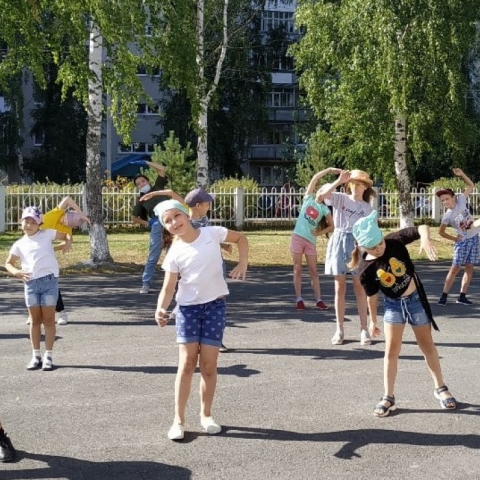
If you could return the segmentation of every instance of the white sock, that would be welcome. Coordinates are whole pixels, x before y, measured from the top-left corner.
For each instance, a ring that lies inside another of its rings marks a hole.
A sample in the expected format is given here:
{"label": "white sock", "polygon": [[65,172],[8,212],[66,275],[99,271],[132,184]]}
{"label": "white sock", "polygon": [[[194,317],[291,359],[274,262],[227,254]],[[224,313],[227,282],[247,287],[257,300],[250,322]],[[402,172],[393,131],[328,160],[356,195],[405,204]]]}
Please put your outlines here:
{"label": "white sock", "polygon": [[52,350],[46,350],[44,356],[45,358],[49,357],[52,358]]}
{"label": "white sock", "polygon": [[33,353],[33,357],[41,357],[41,353],[40,349],[36,350],[34,348]]}

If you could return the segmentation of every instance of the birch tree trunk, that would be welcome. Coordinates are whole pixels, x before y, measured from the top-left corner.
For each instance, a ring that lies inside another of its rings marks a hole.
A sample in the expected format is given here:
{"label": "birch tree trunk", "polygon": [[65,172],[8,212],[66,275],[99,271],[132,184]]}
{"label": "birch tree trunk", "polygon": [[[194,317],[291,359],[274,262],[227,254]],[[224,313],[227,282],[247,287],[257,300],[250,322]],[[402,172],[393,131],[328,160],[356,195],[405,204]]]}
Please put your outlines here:
{"label": "birch tree trunk", "polygon": [[204,34],[204,16],[205,0],[197,0],[197,23],[196,27],[197,45],[197,51],[196,62],[198,67],[199,77],[199,84],[197,90],[200,109],[197,122],[198,133],[197,148],[197,185],[204,188],[208,183],[209,177],[208,138],[208,110],[211,99],[217,88],[221,77],[223,63],[226,55],[228,40],[228,6],[229,0],[224,0],[222,21],[223,25],[223,38],[220,47],[220,52],[215,71],[215,76],[212,83],[208,89],[205,76],[205,57]]}
{"label": "birch tree trunk", "polygon": [[86,140],[86,195],[88,214],[91,220],[90,237],[90,263],[94,265],[104,263],[114,262],[110,254],[105,229],[103,225],[102,192],[101,157],[101,131],[103,102],[102,95],[102,64],[103,42],[101,32],[93,20],[92,22],[89,45],[89,69],[92,74],[88,81],[88,89],[89,101],[87,110],[88,118],[88,124]]}
{"label": "birch tree trunk", "polygon": [[399,205],[400,228],[410,227],[414,225],[413,216],[413,210],[410,192],[410,181],[407,166],[407,135],[406,118],[399,115],[395,121],[395,134],[394,157],[395,170],[397,182],[398,197]]}

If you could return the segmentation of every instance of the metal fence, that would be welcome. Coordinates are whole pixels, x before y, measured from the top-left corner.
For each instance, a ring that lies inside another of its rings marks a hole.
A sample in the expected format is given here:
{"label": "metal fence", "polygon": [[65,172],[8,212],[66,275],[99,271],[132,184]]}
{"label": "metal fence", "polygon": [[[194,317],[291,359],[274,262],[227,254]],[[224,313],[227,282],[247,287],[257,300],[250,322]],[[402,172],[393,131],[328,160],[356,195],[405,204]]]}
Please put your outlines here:
{"label": "metal fence", "polygon": [[[239,228],[259,226],[264,227],[292,227],[299,213],[304,194],[304,189],[282,188],[250,191],[241,189],[221,190],[213,190],[215,197],[210,214],[212,223]],[[87,212],[85,190],[82,185],[61,187],[32,185],[19,187],[0,186],[0,232],[18,229],[22,209],[29,205],[37,205],[45,212],[52,209],[68,194]],[[131,215],[139,194],[105,187],[102,192],[104,223],[106,227],[133,226]],[[443,210],[434,190],[415,189],[411,191],[414,219],[430,219],[436,223],[440,222]],[[396,192],[376,188],[377,196],[371,205],[378,210],[380,219],[394,222],[399,220],[398,196]],[[475,189],[469,199],[472,212],[475,216],[480,210],[480,192]]]}

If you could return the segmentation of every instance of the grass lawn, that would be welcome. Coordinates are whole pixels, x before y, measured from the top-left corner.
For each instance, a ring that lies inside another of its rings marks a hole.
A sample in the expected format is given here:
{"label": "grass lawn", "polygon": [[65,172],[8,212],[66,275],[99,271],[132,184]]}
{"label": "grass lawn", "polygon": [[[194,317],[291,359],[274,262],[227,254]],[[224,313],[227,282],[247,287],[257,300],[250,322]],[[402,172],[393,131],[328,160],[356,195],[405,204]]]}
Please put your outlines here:
{"label": "grass lawn", "polygon": [[[57,257],[63,274],[76,273],[86,273],[118,271],[140,271],[143,267],[148,251],[148,231],[134,231],[130,232],[108,232],[108,240],[110,252],[116,265],[94,268],[81,265],[89,258],[90,246],[88,234],[75,233],[72,251],[67,254],[58,253]],[[291,266],[291,259],[289,248],[291,230],[265,230],[263,231],[251,231],[245,232],[249,240],[250,249],[249,264],[253,266]],[[0,274],[6,274],[3,266],[7,257],[10,246],[21,236],[21,232],[0,235]],[[452,244],[438,236],[436,227],[432,227],[431,232],[440,260],[450,260],[452,255]],[[327,240],[322,236],[317,242],[318,260],[320,264],[324,263]],[[427,260],[426,255],[418,253],[420,243],[416,242],[409,247],[413,259]],[[225,260],[235,261],[237,258],[235,252]]]}

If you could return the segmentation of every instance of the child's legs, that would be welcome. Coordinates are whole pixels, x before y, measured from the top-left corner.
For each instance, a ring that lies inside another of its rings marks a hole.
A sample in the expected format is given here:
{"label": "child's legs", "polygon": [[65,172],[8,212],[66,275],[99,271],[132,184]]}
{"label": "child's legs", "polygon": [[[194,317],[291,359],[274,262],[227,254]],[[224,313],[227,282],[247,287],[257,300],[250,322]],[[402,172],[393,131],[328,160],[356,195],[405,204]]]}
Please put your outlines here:
{"label": "child's legs", "polygon": [[443,292],[448,293],[450,293],[449,292],[460,269],[460,266],[452,265],[447,275],[444,283]]}
{"label": "child's legs", "polygon": [[199,343],[195,342],[196,343],[179,344],[179,361],[175,383],[175,423],[185,424],[185,412],[187,403],[191,389],[192,380],[196,367],[198,359]]}
{"label": "child's legs", "polygon": [[398,368],[398,359],[402,345],[402,340],[405,324],[399,323],[384,323],[385,346],[384,365],[384,394],[391,397],[394,397],[394,389]]}
{"label": "child's legs", "polygon": [[294,289],[296,297],[301,297],[302,287],[302,259],[303,255],[298,253],[292,253],[293,267],[293,279]]}
{"label": "child's legs", "polygon": [[358,275],[353,275],[353,286],[356,299],[358,312],[362,329],[367,331],[368,327],[368,312],[367,297],[364,289],[361,284],[360,279]]}
{"label": "child's legs", "polygon": [[46,350],[52,350],[54,345],[56,333],[55,318],[55,306],[42,306],[41,309],[42,323],[44,324],[45,338],[45,346]]}
{"label": "child's legs", "polygon": [[226,315],[226,303],[224,297],[202,305],[201,319],[200,348],[200,367],[201,379],[200,383],[201,417],[207,417],[211,416],[211,408],[216,388],[217,378],[217,364],[219,348],[223,339],[223,333],[225,325]]}
{"label": "child's legs", "polygon": [[64,305],[63,300],[60,289],[58,291],[58,295],[57,302],[55,310],[57,312],[61,312],[65,309]]}
{"label": "child's legs", "polygon": [[444,385],[438,352],[432,338],[431,329],[431,324],[421,326],[417,326],[413,328],[417,343],[425,358],[428,368],[433,379],[436,389]]}
{"label": "child's legs", "polygon": [[217,380],[217,364],[219,351],[218,347],[202,344],[200,350],[200,361],[199,359],[201,378],[200,385],[201,417],[211,417],[211,408],[216,388]]}
{"label": "child's legs", "polygon": [[40,350],[41,334],[42,314],[42,310],[40,306],[35,306],[33,307],[28,307],[29,316],[31,321],[30,322],[30,338],[32,350]]}
{"label": "child's legs", "polygon": [[346,275],[339,275],[334,277],[335,289],[335,310],[337,326],[337,329],[343,331],[344,327],[344,323],[345,307],[346,303],[345,299],[346,295]]}
{"label": "child's legs", "polygon": [[464,274],[462,278],[461,287],[461,293],[466,294],[467,294],[469,287],[470,284],[473,277],[474,265],[472,264],[466,264],[464,268]]}
{"label": "child's legs", "polygon": [[307,266],[308,268],[309,274],[311,281],[311,285],[315,296],[315,300],[319,300],[321,297],[321,293],[319,280],[317,268],[317,254],[313,255],[306,255]]}

